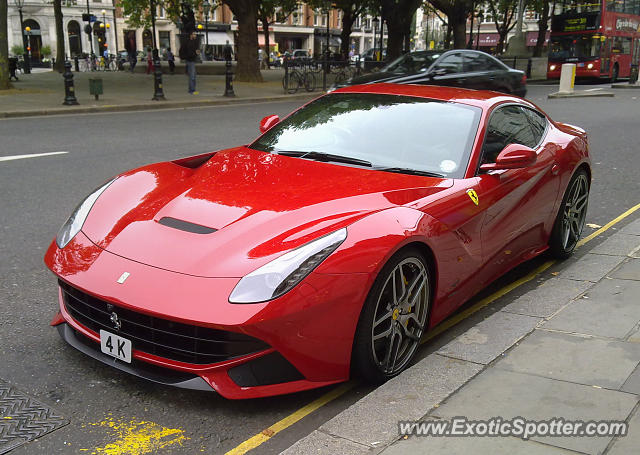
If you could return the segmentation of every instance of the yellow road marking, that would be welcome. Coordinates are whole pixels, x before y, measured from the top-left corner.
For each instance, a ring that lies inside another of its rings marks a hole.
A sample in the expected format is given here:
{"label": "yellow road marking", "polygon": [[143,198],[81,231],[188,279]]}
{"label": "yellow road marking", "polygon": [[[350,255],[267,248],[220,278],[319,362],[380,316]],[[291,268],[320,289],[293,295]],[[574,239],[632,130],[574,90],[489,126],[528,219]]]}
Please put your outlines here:
{"label": "yellow road marking", "polygon": [[[247,452],[257,447],[277,434],[300,420],[307,415],[342,395],[355,386],[356,382],[352,380],[329,392],[259,433],[250,438],[225,454],[226,455],[243,455]],[[421,340],[422,344],[432,339],[475,313],[486,306],[520,286],[532,280],[555,264],[556,260],[549,260],[544,263],[525,276],[507,285],[481,300],[469,308],[446,320],[430,332]],[[640,203],[623,213],[587,237],[578,242],[577,247],[584,245],[633,213],[640,208]]]}
{"label": "yellow road marking", "polygon": [[251,450],[257,447],[271,438],[276,434],[292,425],[311,413],[342,395],[351,389],[356,385],[356,381],[348,381],[330,391],[264,430],[245,441],[233,449],[227,452],[225,455],[242,455]]}
{"label": "yellow road marking", "polygon": [[104,446],[93,449],[92,455],[140,455],[152,453],[156,453],[160,449],[176,444],[181,444],[190,438],[185,436],[183,429],[172,429],[163,427],[155,423],[148,421],[139,421],[134,419],[129,422],[125,422],[117,421],[111,418],[105,420],[97,423],[91,423],[91,425],[105,427],[112,429],[117,435],[117,440]]}

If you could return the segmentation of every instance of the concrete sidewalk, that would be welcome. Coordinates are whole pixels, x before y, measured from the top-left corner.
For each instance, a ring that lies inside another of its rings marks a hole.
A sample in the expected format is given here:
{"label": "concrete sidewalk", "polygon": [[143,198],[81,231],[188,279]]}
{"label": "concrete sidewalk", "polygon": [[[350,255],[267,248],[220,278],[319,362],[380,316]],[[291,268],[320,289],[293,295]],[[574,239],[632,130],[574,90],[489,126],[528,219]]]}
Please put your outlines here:
{"label": "concrete sidewalk", "polygon": [[[225,75],[197,75],[197,95],[189,95],[187,89],[188,81],[183,69],[177,68],[174,75],[163,73],[163,89],[167,101],[151,101],[154,91],[153,76],[137,72],[133,74],[127,71],[107,72],[74,72],[75,92],[80,106],[64,106],[64,81],[62,75],[53,71],[41,71],[19,76],[20,80],[13,83],[14,88],[7,91],[0,91],[0,118],[74,113],[193,107],[240,102],[255,102],[277,100],[310,99],[321,94],[320,87],[313,94],[300,90],[296,95],[285,94],[282,85],[283,69],[262,70],[264,83],[248,83],[234,82],[233,86],[236,96],[232,98],[223,96],[225,89]],[[89,94],[89,78],[102,78],[104,94],[96,101],[93,95]]]}
{"label": "concrete sidewalk", "polygon": [[[379,454],[390,455],[414,453],[443,454],[594,454],[628,455],[640,453],[640,274],[640,220],[636,220],[566,267],[562,267],[541,285],[522,295],[423,359],[399,376],[387,382],[286,450],[284,454]],[[450,421],[457,416],[463,416],[470,420],[501,418],[505,421],[517,417],[539,421],[554,418],[587,421],[617,420],[629,422],[629,434],[623,437],[533,437],[527,440],[516,437],[460,437],[400,436],[398,422]]]}

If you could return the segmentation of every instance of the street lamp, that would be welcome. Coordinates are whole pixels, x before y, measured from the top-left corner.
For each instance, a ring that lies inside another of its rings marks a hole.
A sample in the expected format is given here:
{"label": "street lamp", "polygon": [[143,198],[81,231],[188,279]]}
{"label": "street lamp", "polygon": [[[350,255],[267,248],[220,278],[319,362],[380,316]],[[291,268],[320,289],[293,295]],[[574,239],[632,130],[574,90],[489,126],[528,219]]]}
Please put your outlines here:
{"label": "street lamp", "polygon": [[30,63],[27,58],[28,56],[27,44],[27,40],[25,34],[23,30],[23,13],[22,9],[24,5],[24,0],[15,0],[16,7],[18,8],[20,21],[20,27],[22,36],[23,46],[23,50],[24,70],[25,74],[30,74]]}
{"label": "street lamp", "polygon": [[378,17],[374,17],[372,20],[373,24],[373,46],[375,59],[377,62],[377,42],[376,44],[377,36],[377,28],[379,21]]}
{"label": "street lamp", "polygon": [[207,57],[207,52],[209,43],[208,40],[208,16],[211,9],[211,4],[206,0],[205,0],[202,5],[203,10],[204,14],[205,24],[205,40],[206,44],[205,49],[205,60]]}
{"label": "street lamp", "polygon": [[478,11],[476,15],[477,20],[477,24],[476,43],[476,50],[480,49],[479,48],[480,34],[480,29],[481,23],[484,17],[482,11]]}
{"label": "street lamp", "polygon": [[[104,41],[103,45],[106,49],[108,47],[107,42],[107,36],[105,28],[108,30],[110,25],[106,24],[106,10],[102,8],[101,12],[103,19],[102,23],[100,25],[101,30],[102,28]],[[104,56],[104,51],[103,54]]]}

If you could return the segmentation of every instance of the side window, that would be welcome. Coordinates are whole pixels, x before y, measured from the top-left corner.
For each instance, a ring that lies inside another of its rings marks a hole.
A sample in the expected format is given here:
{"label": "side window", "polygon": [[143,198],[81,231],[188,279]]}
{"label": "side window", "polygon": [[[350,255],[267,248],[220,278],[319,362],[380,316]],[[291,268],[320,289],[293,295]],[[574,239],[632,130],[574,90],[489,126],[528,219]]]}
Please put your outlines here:
{"label": "side window", "polygon": [[448,73],[458,73],[462,72],[463,62],[462,55],[459,53],[455,53],[446,56],[436,64],[435,70],[444,70]]}
{"label": "side window", "polygon": [[535,142],[534,146],[538,144],[542,139],[545,133],[548,123],[546,117],[538,112],[531,109],[526,108],[522,108],[531,125]]}
{"label": "side window", "polygon": [[490,163],[494,163],[498,155],[507,145],[515,143],[521,144],[530,147],[537,145],[530,123],[523,111],[519,106],[505,106],[494,111],[490,118],[483,146],[481,164]]}
{"label": "side window", "polygon": [[469,52],[465,54],[464,59],[465,57],[465,72],[493,71],[502,69],[499,64],[492,59],[482,54]]}

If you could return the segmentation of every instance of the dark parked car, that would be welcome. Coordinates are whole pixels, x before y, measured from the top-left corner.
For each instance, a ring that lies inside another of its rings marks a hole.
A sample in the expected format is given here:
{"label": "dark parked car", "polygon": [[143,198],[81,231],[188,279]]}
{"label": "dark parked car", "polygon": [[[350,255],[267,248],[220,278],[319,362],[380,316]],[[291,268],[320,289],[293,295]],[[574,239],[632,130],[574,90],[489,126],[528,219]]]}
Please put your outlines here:
{"label": "dark parked car", "polygon": [[418,51],[405,54],[374,73],[356,77],[334,86],[338,88],[343,86],[379,82],[388,82],[408,84],[422,84],[439,85],[475,89],[492,90],[524,97],[526,93],[526,77],[523,71],[512,69],[494,57],[481,51],[459,49],[446,51]]}

